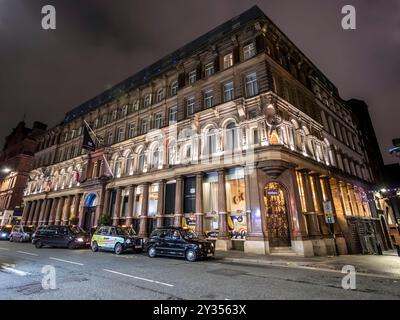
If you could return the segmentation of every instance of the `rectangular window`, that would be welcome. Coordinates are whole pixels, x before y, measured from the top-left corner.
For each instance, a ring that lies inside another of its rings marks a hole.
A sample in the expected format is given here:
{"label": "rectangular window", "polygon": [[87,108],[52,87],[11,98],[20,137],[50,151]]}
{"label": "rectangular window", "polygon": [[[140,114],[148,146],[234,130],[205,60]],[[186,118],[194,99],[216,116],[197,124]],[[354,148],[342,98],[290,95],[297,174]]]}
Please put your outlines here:
{"label": "rectangular window", "polygon": [[212,62],[213,63],[208,63],[205,67],[205,76],[208,77],[214,74],[215,72],[214,67],[214,63]]}
{"label": "rectangular window", "polygon": [[162,126],[162,115],[161,113],[157,113],[155,116],[155,127],[156,129],[160,129]]}
{"label": "rectangular window", "polygon": [[244,59],[246,60],[252,58],[254,55],[255,57],[256,52],[254,43],[247,44],[249,45],[244,46],[243,51]]}
{"label": "rectangular window", "polygon": [[191,85],[195,83],[196,82],[197,72],[198,71],[194,70],[190,72],[189,75],[189,85]]}
{"label": "rectangular window", "polygon": [[125,137],[125,132],[124,128],[119,128],[118,131],[118,142],[120,142],[124,141]]}
{"label": "rectangular window", "polygon": [[114,110],[112,113],[112,121],[115,121],[117,118],[117,110]]}
{"label": "rectangular window", "polygon": [[148,124],[147,119],[142,119],[141,122],[141,134],[143,134],[147,133],[148,129]]}
{"label": "rectangular window", "polygon": [[258,128],[253,128],[252,132],[253,132],[252,136],[253,140],[253,144],[255,145],[259,143],[259,141]]}
{"label": "rectangular window", "polygon": [[214,102],[213,90],[208,90],[204,92],[204,106],[205,108],[209,108],[213,106]]}
{"label": "rectangular window", "polygon": [[230,81],[224,84],[224,102],[226,102],[230,101],[234,99],[234,85],[233,81]]}
{"label": "rectangular window", "polygon": [[177,121],[177,106],[174,106],[169,109],[169,124],[171,125],[176,123]]}
{"label": "rectangular window", "polygon": [[244,168],[234,168],[229,170],[226,176],[226,196],[229,224],[232,229],[232,237],[236,239],[245,239],[247,231],[246,211],[245,198],[245,191]]}
{"label": "rectangular window", "polygon": [[196,193],[196,177],[189,177],[185,179],[184,184],[184,213],[195,213],[196,211],[195,207]]}
{"label": "rectangular window", "polygon": [[257,77],[256,73],[252,73],[246,76],[246,93],[247,97],[251,97],[257,95],[259,92],[258,88]]}
{"label": "rectangular window", "polygon": [[186,103],[186,108],[187,116],[189,116],[193,114],[194,112],[195,103],[195,99],[192,95],[191,97],[187,98]]}
{"label": "rectangular window", "polygon": [[135,124],[132,123],[129,125],[129,129],[128,136],[130,139],[134,137],[135,135]]}
{"label": "rectangular window", "polygon": [[112,145],[113,143],[113,135],[110,131],[110,133],[108,133],[107,140],[107,145]]}
{"label": "rectangular window", "polygon": [[224,69],[227,69],[233,66],[233,53],[230,53],[226,55],[223,58],[223,63]]}

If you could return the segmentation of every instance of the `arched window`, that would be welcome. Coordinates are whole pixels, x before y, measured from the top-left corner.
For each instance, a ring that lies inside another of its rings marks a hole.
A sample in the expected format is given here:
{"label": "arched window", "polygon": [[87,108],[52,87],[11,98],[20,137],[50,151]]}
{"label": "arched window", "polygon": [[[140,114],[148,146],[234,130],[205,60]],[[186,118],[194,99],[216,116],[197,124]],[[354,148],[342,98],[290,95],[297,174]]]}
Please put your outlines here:
{"label": "arched window", "polygon": [[114,170],[114,176],[118,178],[121,177],[122,173],[122,159],[118,159],[115,161]]}
{"label": "arched window", "polygon": [[138,172],[143,172],[145,167],[145,154],[143,149],[142,149],[139,154],[138,161]]}
{"label": "arched window", "polygon": [[126,159],[125,171],[125,175],[127,175],[128,176],[133,174],[133,155],[131,154],[129,154]]}
{"label": "arched window", "polygon": [[176,163],[176,142],[174,141],[170,143],[168,149],[168,164],[171,165],[175,165]]}
{"label": "arched window", "polygon": [[178,90],[178,81],[174,81],[171,85],[171,89],[170,92],[171,96],[175,96],[177,94]]}
{"label": "arched window", "polygon": [[205,149],[205,155],[209,155],[209,156],[217,152],[217,130],[212,128],[213,129],[209,129],[206,134]]}
{"label": "arched window", "polygon": [[165,92],[163,88],[160,88],[157,92],[157,102],[161,102],[164,98],[165,96]]}
{"label": "arched window", "polygon": [[150,94],[146,95],[146,96],[144,100],[144,107],[149,107],[151,104],[151,94]]}
{"label": "arched window", "polygon": [[153,151],[152,153],[151,166],[152,169],[157,169],[159,165],[161,157],[162,157],[160,148],[157,146]]}
{"label": "arched window", "polygon": [[236,123],[232,122],[227,125],[225,135],[225,150],[230,151],[232,151],[238,149],[239,144],[238,141],[238,129]]}

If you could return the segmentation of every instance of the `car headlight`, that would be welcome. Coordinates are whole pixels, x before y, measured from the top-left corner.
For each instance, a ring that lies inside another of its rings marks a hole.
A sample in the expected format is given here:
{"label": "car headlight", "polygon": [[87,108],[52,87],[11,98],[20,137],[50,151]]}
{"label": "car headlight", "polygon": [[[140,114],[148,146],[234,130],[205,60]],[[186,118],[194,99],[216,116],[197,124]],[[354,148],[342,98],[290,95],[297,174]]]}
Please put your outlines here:
{"label": "car headlight", "polygon": [[130,244],[131,242],[130,238],[129,240],[128,238],[126,241],[127,244]]}
{"label": "car headlight", "polygon": [[202,249],[203,247],[202,243],[201,245],[200,243],[198,246],[199,249]]}
{"label": "car headlight", "polygon": [[82,238],[77,238],[76,240],[79,242],[84,242],[84,239]]}
{"label": "car headlight", "polygon": [[211,243],[211,247],[214,247],[214,243]]}
{"label": "car headlight", "polygon": [[8,235],[6,233],[2,233],[1,236],[2,237],[6,237]]}

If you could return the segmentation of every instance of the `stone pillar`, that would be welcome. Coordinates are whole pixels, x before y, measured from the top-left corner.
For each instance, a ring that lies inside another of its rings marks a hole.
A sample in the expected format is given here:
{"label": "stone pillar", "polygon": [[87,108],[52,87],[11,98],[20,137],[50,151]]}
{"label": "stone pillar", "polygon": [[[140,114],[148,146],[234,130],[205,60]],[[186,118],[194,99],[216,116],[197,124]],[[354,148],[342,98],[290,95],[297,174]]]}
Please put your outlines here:
{"label": "stone pillar", "polygon": [[82,194],[77,194],[76,196],[75,194],[74,206],[73,217],[75,218],[79,218],[80,202],[81,202]]}
{"label": "stone pillar", "polygon": [[216,245],[216,249],[225,251],[230,250],[232,246],[232,242],[230,238],[229,239],[228,220],[227,222],[228,217],[226,201],[226,197],[225,174],[225,170],[218,170],[218,204],[219,226],[218,239]]}
{"label": "stone pillar", "polygon": [[32,202],[26,202],[24,208],[22,216],[21,223],[22,225],[26,225],[27,222],[29,217],[29,213],[31,208]]}
{"label": "stone pillar", "polygon": [[127,226],[131,226],[132,224],[134,207],[135,193],[136,189],[136,185],[131,185],[130,187],[129,185],[129,189],[128,208],[128,212],[126,218],[126,224]]}
{"label": "stone pillar", "polygon": [[61,223],[62,215],[65,202],[65,197],[61,197],[58,202],[57,210],[55,220],[55,225],[60,225]]}
{"label": "stone pillar", "polygon": [[43,223],[43,221],[44,217],[49,205],[49,199],[44,199],[43,202],[40,212],[38,221],[38,225],[42,225]]}
{"label": "stone pillar", "polygon": [[113,216],[113,226],[117,226],[119,225],[121,206],[122,198],[122,194],[123,188],[121,187],[120,186],[117,190]]}
{"label": "stone pillar", "polygon": [[29,211],[29,215],[27,221],[27,225],[31,225],[33,222],[34,215],[36,210],[37,202],[38,201],[33,201],[31,207]]}
{"label": "stone pillar", "polygon": [[201,237],[203,237],[204,233],[204,220],[203,199],[203,180],[204,174],[199,172],[196,176],[196,198],[195,202],[196,220],[196,233]]}
{"label": "stone pillar", "polygon": [[157,212],[157,227],[163,227],[164,225],[164,217],[165,211],[164,213],[165,194],[165,181],[163,180],[159,182],[158,189],[158,193]]}
{"label": "stone pillar", "polygon": [[39,218],[40,213],[42,205],[43,205],[43,200],[38,200],[37,203],[35,210],[35,211],[32,223],[34,226],[38,226]]}
{"label": "stone pillar", "polygon": [[54,200],[53,199],[49,199],[48,198],[46,207],[42,222],[42,224],[47,225],[49,221],[49,218],[51,210]]}
{"label": "stone pillar", "polygon": [[344,255],[348,254],[348,250],[346,242],[350,243],[351,239],[351,235],[348,231],[347,226],[347,222],[345,216],[345,209],[342,197],[341,198],[340,192],[339,181],[333,178],[326,177],[324,180],[325,190],[327,190],[329,201],[331,201],[333,209],[335,216],[335,223],[333,227],[338,252],[340,255]]}
{"label": "stone pillar", "polygon": [[142,201],[141,212],[140,221],[139,236],[147,238],[148,236],[147,226],[148,224],[148,207],[149,189],[149,185],[150,184],[146,183],[142,185]]}
{"label": "stone pillar", "polygon": [[313,191],[311,187],[310,180],[309,172],[306,170],[301,171],[301,176],[302,180],[305,199],[307,212],[306,215],[306,219],[308,230],[308,234],[310,238],[317,238],[321,236],[321,231],[320,233],[318,218],[316,214],[316,211],[313,198]]}
{"label": "stone pillar", "polygon": [[49,225],[53,225],[55,224],[56,214],[58,207],[58,203],[59,205],[60,198],[56,198],[54,199],[53,200],[52,206],[51,208],[50,215],[48,219],[48,223]]}
{"label": "stone pillar", "polygon": [[174,220],[174,224],[177,228],[182,226],[183,212],[183,177],[181,177],[181,176],[176,178],[176,182],[175,203],[175,209]]}
{"label": "stone pillar", "polygon": [[318,174],[314,174],[310,176],[313,180],[315,189],[317,204],[318,204],[318,208],[316,208],[321,233],[325,238],[330,236],[330,234],[329,227],[325,221],[324,211],[323,206],[324,201],[320,178]]}
{"label": "stone pillar", "polygon": [[111,191],[110,189],[106,189],[105,191],[104,206],[104,212],[103,212],[100,214],[110,215],[110,203]]}
{"label": "stone pillar", "polygon": [[62,221],[62,225],[68,225],[69,220],[70,216],[72,200],[73,196],[67,196],[66,198],[64,212],[63,211]]}

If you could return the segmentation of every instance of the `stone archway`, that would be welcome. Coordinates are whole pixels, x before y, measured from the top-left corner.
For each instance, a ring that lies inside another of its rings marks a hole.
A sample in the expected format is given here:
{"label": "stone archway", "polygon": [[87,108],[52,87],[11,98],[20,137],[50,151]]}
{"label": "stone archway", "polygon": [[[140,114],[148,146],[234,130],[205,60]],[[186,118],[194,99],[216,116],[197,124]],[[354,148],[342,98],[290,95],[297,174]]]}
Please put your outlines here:
{"label": "stone archway", "polygon": [[83,213],[82,217],[81,226],[85,231],[90,232],[92,227],[93,227],[95,222],[96,216],[96,209],[98,198],[96,194],[95,193],[91,193],[89,194],[88,194],[85,200],[83,207]]}
{"label": "stone archway", "polygon": [[290,226],[288,213],[287,198],[286,193],[281,184],[274,182],[268,182],[264,188],[265,218],[266,222],[270,247],[287,247],[291,246]]}

